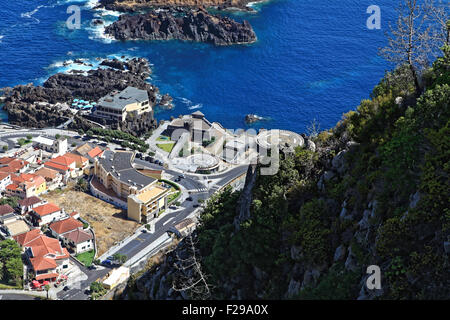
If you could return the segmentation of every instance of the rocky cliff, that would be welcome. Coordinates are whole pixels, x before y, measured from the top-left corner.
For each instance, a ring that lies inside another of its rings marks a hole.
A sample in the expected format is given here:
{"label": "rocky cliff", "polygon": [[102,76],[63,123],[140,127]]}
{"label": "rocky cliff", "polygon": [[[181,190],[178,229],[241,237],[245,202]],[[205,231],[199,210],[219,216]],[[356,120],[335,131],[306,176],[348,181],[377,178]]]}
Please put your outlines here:
{"label": "rocky cliff", "polygon": [[229,18],[210,14],[202,8],[196,9],[169,9],[157,12],[153,11],[144,14],[132,15],[123,15],[119,17],[119,20],[105,28],[105,33],[119,40],[177,40],[203,42],[211,43],[217,45],[225,45],[249,43],[256,41],[256,36],[250,24],[246,21],[239,23]]}
{"label": "rocky cliff", "polygon": [[[334,128],[309,137],[304,147],[296,149],[294,153],[281,154],[280,168],[274,176],[257,174],[255,183],[248,184],[244,193],[226,190],[210,199],[200,216],[200,224],[194,233],[197,250],[196,259],[200,261],[205,275],[213,289],[209,298],[218,299],[448,299],[450,295],[449,259],[450,249],[450,219],[448,206],[450,143],[450,47],[446,47],[445,56],[438,59],[422,80],[427,89],[419,98],[415,92],[409,68],[400,68],[390,73],[375,87],[370,100],[364,100],[357,109],[346,114]],[[183,267],[181,275],[173,265],[192,256],[183,241],[160,265],[142,276],[140,299],[192,299],[190,292],[173,292],[178,278],[195,277],[195,270]],[[381,289],[370,288],[365,284],[369,276],[367,268],[374,265],[380,268]],[[247,182],[254,181],[254,171],[249,169]],[[239,231],[234,227],[237,220],[239,224]],[[126,294],[126,299],[137,295]],[[248,213],[248,200],[251,204]]]}

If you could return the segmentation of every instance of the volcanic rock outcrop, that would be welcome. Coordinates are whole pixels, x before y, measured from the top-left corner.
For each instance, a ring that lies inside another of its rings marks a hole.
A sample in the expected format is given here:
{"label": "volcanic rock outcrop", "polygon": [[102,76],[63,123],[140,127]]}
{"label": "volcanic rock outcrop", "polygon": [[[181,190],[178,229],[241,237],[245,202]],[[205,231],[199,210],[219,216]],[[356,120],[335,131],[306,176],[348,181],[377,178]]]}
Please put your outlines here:
{"label": "volcanic rock outcrop", "polygon": [[144,14],[130,15],[123,15],[119,17],[119,20],[105,28],[105,33],[113,37],[118,40],[176,40],[191,41],[211,43],[217,45],[226,45],[252,43],[256,41],[256,36],[250,24],[246,21],[239,23],[227,17],[216,15],[212,15],[202,8],[192,9],[170,8],[166,10],[157,12],[153,11]]}

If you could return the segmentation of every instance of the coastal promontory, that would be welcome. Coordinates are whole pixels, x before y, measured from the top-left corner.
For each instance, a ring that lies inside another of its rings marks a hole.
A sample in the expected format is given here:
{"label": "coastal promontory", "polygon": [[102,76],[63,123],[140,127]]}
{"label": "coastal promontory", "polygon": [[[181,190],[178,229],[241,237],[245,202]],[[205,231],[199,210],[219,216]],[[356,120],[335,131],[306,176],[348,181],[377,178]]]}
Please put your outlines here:
{"label": "coastal promontory", "polygon": [[121,12],[138,12],[158,7],[163,7],[167,6],[176,7],[197,7],[201,6],[208,7],[212,7],[220,9],[227,9],[252,10],[251,8],[247,6],[252,0],[100,0],[98,7]]}
{"label": "coastal promontory", "polygon": [[211,14],[202,8],[191,9],[173,8],[168,8],[167,10],[159,11],[151,11],[147,13],[134,15],[124,15],[120,16],[118,21],[105,28],[105,33],[113,37],[118,40],[178,40],[211,43],[215,45],[226,45],[252,43],[256,41],[256,36],[250,24],[246,21],[240,23],[226,17]]}

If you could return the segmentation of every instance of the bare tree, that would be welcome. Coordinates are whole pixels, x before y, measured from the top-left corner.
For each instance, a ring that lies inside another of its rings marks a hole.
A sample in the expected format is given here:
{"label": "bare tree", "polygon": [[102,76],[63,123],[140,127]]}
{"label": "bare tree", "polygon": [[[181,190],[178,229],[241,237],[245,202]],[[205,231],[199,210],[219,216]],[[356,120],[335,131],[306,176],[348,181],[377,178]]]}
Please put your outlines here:
{"label": "bare tree", "polygon": [[212,286],[208,284],[207,280],[208,276],[203,272],[200,261],[198,257],[198,251],[195,246],[196,242],[193,237],[191,232],[184,240],[187,246],[188,252],[188,257],[185,259],[181,258],[179,252],[175,250],[177,261],[174,265],[177,270],[175,278],[173,281],[172,287],[175,291],[188,293],[191,299],[198,300],[206,300],[210,298]]}
{"label": "bare tree", "polygon": [[307,127],[307,132],[310,137],[313,138],[317,137],[320,132],[320,123],[314,118]]}
{"label": "bare tree", "polygon": [[429,65],[429,57],[434,48],[434,43],[431,36],[432,28],[429,22],[422,6],[419,5],[417,0],[402,0],[397,10],[398,16],[395,29],[390,24],[390,36],[388,33],[388,45],[378,51],[385,59],[398,65],[408,65],[414,79],[414,85],[418,94],[422,91],[419,80],[421,71]]}
{"label": "bare tree", "polygon": [[436,41],[438,46],[440,47],[444,45],[450,45],[450,16],[449,18],[450,5],[447,1],[444,3],[440,0],[436,2],[435,0],[426,0],[424,6],[424,10],[428,18],[434,25],[434,29],[432,35],[434,41]]}

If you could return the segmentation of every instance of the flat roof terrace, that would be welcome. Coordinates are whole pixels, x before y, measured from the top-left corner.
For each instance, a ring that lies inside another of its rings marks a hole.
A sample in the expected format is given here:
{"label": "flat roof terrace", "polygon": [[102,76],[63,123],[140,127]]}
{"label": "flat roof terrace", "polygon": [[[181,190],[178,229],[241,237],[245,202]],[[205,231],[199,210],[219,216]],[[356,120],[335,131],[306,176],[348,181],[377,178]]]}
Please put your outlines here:
{"label": "flat roof terrace", "polygon": [[133,167],[132,162],[134,159],[134,152],[125,151],[113,152],[109,150],[106,150],[101,158],[99,158],[99,162],[102,167],[113,176],[122,182],[128,185],[134,185],[138,186],[142,188],[157,181],[156,179],[150,177],[143,174],[138,171]]}

